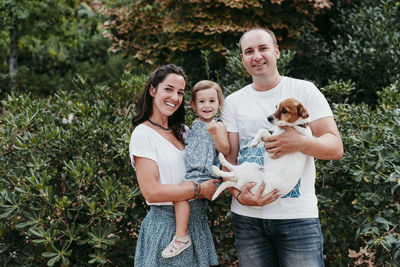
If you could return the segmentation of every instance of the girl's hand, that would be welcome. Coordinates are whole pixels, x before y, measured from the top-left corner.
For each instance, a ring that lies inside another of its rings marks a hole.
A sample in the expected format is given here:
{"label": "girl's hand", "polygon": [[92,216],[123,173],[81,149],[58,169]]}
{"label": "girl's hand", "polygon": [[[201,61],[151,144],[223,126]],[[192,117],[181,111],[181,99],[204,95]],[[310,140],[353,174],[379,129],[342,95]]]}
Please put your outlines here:
{"label": "girl's hand", "polygon": [[217,122],[213,120],[207,125],[207,130],[211,136],[215,144],[218,151],[225,155],[227,155],[228,154],[230,150],[230,146],[228,137],[228,133],[225,125],[221,122]]}
{"label": "girl's hand", "polygon": [[200,186],[201,186],[199,198],[205,198],[210,200],[217,189],[219,187],[215,184],[221,182],[219,179],[211,179],[201,183]]}
{"label": "girl's hand", "polygon": [[220,128],[224,126],[223,123],[221,127],[221,122],[218,126],[218,124],[215,120],[211,120],[208,124],[207,126],[207,130],[210,134],[211,135],[216,135],[219,129]]}

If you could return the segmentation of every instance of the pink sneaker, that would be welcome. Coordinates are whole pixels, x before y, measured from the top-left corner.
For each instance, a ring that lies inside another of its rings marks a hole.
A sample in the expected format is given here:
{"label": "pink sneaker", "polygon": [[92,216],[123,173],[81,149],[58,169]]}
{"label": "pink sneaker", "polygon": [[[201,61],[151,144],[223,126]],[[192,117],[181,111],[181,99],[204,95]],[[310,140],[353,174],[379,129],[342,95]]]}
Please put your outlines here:
{"label": "pink sneaker", "polygon": [[184,237],[178,237],[174,236],[172,240],[168,245],[162,252],[162,257],[165,258],[170,258],[175,256],[179,254],[191,245],[191,239],[188,234]]}

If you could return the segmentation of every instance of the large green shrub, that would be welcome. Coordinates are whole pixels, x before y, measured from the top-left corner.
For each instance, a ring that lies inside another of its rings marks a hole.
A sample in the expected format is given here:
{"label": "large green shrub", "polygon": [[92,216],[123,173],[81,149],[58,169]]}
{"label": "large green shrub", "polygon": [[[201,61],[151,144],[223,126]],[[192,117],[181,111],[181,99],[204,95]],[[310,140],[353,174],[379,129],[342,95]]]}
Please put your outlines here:
{"label": "large green shrub", "polygon": [[36,266],[70,264],[74,266],[99,265],[103,264],[124,266],[132,261],[138,230],[143,214],[136,206],[144,207],[141,199],[136,197],[139,193],[133,170],[130,164],[127,150],[131,131],[130,108],[129,104],[143,84],[143,79],[136,77],[135,83],[124,83],[121,90],[115,90],[102,86],[94,86],[79,77],[75,80],[76,86],[75,92],[59,90],[53,97],[33,99],[28,95],[9,95],[2,103],[0,126],[0,266]]}
{"label": "large green shrub", "polygon": [[[341,161],[317,161],[317,168],[318,174],[317,187],[320,209],[321,222],[325,241],[325,250],[328,266],[339,265],[344,266],[353,262],[348,256],[350,250],[358,252],[363,248],[375,253],[375,262],[380,265],[391,266],[400,266],[400,260],[400,144],[400,97],[399,93],[400,85],[398,82],[379,91],[378,104],[374,109],[365,104],[354,105],[344,104],[333,104],[333,110],[343,140],[345,153]],[[343,82],[332,82],[322,90],[330,99],[338,99],[345,100],[354,89],[354,84]],[[364,256],[372,256],[371,252]]]}
{"label": "large green shrub", "polygon": [[[129,162],[128,147],[132,127],[130,121],[135,101],[145,81],[145,76],[135,76],[125,72],[118,88],[94,85],[78,76],[75,80],[75,91],[60,90],[53,96],[41,98],[11,94],[1,102],[0,139],[0,266],[27,266],[62,265],[80,266],[95,265],[116,265],[123,266],[132,265],[139,226],[148,208],[140,194],[134,172]],[[367,251],[372,261],[380,265],[399,266],[400,237],[399,232],[400,206],[399,117],[400,113],[399,82],[380,90],[377,106],[373,108],[364,104],[348,104],[349,97],[355,89],[353,83],[341,81],[332,81],[322,89],[331,104],[344,142],[345,154],[341,161],[317,161],[317,189],[321,221],[325,242],[325,251],[327,266],[338,266],[357,265],[348,251]],[[223,194],[216,202],[210,202],[208,217],[221,264],[226,267],[237,259],[231,225],[230,194]],[[241,77],[244,73],[237,54],[232,53],[227,62],[228,69],[220,81],[226,95],[248,82],[248,77]],[[281,71],[285,72],[292,53],[286,52],[282,55]],[[193,114],[188,112],[187,125],[193,118]]]}

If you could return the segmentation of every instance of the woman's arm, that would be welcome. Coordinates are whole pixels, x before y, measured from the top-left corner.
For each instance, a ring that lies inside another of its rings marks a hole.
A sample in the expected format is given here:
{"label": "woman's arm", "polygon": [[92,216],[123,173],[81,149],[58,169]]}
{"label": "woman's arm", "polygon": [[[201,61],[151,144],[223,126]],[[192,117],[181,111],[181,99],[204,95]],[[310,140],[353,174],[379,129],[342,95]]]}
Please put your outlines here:
{"label": "woman's arm", "polygon": [[225,125],[221,122],[212,121],[208,124],[207,130],[211,136],[215,144],[218,151],[225,155],[229,153],[230,149],[230,145],[228,137],[228,133]]}
{"label": "woman's arm", "polygon": [[[191,183],[183,183],[179,185],[161,184],[158,181],[159,173],[157,163],[150,159],[135,156],[134,159],[136,170],[136,175],[142,194],[147,201],[151,203],[161,202],[178,201],[193,199],[195,194],[194,185]],[[201,188],[199,198],[204,198],[211,199],[217,187],[215,183],[220,181],[217,179],[211,179],[200,184]]]}

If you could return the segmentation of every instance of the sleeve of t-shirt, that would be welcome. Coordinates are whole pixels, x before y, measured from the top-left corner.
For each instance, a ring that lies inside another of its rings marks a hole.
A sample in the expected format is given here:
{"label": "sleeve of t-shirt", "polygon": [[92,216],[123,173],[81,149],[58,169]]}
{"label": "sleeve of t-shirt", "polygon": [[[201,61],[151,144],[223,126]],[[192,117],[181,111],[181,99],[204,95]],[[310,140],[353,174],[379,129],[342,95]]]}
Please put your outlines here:
{"label": "sleeve of t-shirt", "polygon": [[142,128],[140,126],[139,128],[135,128],[135,129],[132,134],[130,139],[129,150],[130,158],[132,166],[135,168],[134,156],[146,158],[156,161],[157,161],[155,146],[154,146],[153,142],[151,142],[149,133]]}
{"label": "sleeve of t-shirt", "polygon": [[220,119],[222,120],[226,127],[228,132],[239,132],[237,125],[237,120],[235,119],[236,115],[235,114],[236,112],[233,106],[233,99],[229,96],[228,96],[223,103],[220,114]]}
{"label": "sleeve of t-shirt", "polygon": [[324,96],[318,88],[314,85],[313,84],[311,89],[310,87],[308,98],[308,102],[306,107],[310,116],[309,118],[310,122],[326,117],[333,116],[333,115],[332,111],[328,102]]}

